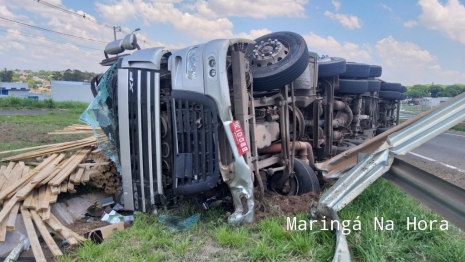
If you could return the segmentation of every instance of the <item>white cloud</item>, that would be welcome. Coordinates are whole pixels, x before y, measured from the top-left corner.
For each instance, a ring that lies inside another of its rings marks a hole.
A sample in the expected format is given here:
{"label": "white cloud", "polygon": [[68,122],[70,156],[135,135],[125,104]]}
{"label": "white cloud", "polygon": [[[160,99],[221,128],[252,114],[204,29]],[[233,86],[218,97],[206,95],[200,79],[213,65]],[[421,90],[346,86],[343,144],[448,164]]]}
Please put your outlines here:
{"label": "white cloud", "polygon": [[332,3],[335,8],[336,13],[340,8],[341,4],[340,2],[336,0],[332,0]]}
{"label": "white cloud", "polygon": [[16,17],[13,13],[8,10],[6,6],[0,6],[0,16],[5,18],[9,18],[12,19]]}
{"label": "white cloud", "polygon": [[333,13],[329,11],[327,11],[323,14],[333,20],[335,20],[337,21],[345,27],[349,29],[356,29],[361,28],[361,26],[360,19],[356,16],[343,14]]}
{"label": "white cloud", "polygon": [[409,27],[414,27],[418,25],[418,22],[413,20],[409,20],[411,21],[408,21],[403,24],[405,26],[403,27],[407,27],[411,28]]}
{"label": "white cloud", "polygon": [[348,61],[359,62],[371,62],[371,55],[366,47],[362,47],[354,43],[346,42],[341,44],[335,39],[331,36],[329,36],[326,38],[319,36],[312,32],[303,36],[307,44],[309,50],[316,52],[320,55],[328,55],[332,57],[340,57],[344,58]]}
{"label": "white cloud", "polygon": [[387,81],[400,82],[406,85],[409,85],[421,83],[430,83],[432,82],[446,84],[451,84],[465,81],[465,71],[463,72],[447,70],[443,70],[438,63],[437,58],[428,51],[413,43],[409,42],[399,42],[394,37],[390,36],[377,42],[376,47],[376,51],[382,62],[379,64],[383,66],[383,74],[382,79]]}
{"label": "white cloud", "polygon": [[393,12],[392,8],[385,4],[381,4],[382,8],[386,9],[387,10],[391,13]]}
{"label": "white cloud", "polygon": [[419,0],[418,4],[422,7],[422,14],[418,18],[419,23],[431,30],[434,30],[439,32],[451,39],[465,44],[465,6],[457,0],[449,0],[444,5],[437,0]]}
{"label": "white cloud", "polygon": [[265,18],[273,16],[278,17],[284,16],[291,17],[305,17],[305,6],[309,0],[281,0],[277,2],[266,0],[211,0],[207,1],[201,0],[197,0],[196,6],[200,14],[204,15],[208,15],[208,17],[228,17],[232,16],[239,17]]}
{"label": "white cloud", "polygon": [[249,33],[245,33],[243,32],[236,35],[234,35],[234,37],[239,38],[243,38],[252,39],[252,40],[265,35],[272,33],[271,31],[265,28],[257,30],[250,30],[250,32]]}

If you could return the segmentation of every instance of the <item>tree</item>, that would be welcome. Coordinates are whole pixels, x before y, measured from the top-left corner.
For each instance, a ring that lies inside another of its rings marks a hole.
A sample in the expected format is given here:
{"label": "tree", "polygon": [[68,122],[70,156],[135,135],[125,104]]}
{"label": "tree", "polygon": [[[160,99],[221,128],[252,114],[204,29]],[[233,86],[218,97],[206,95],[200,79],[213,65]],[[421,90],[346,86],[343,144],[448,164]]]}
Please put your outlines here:
{"label": "tree", "polygon": [[5,67],[5,70],[1,72],[0,73],[0,78],[2,82],[12,82],[13,75],[13,71],[9,70],[8,71]]}
{"label": "tree", "polygon": [[456,85],[450,85],[446,87],[444,91],[448,94],[449,94],[450,97],[452,97],[456,96],[460,94],[464,91],[460,86]]}
{"label": "tree", "polygon": [[432,85],[429,87],[429,91],[431,95],[431,97],[438,97],[437,94],[442,91],[444,91],[444,88],[442,86],[438,85]]}
{"label": "tree", "polygon": [[425,85],[413,85],[415,86],[408,87],[406,94],[409,98],[417,98],[426,97],[430,96],[429,87]]}

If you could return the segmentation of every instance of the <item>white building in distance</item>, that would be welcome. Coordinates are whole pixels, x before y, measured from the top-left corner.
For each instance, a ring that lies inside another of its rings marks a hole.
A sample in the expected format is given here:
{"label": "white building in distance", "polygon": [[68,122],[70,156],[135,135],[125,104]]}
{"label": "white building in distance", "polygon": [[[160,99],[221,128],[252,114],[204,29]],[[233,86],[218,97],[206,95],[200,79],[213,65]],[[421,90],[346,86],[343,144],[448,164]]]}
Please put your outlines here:
{"label": "white building in distance", "polygon": [[61,81],[51,81],[51,98],[55,101],[73,101],[84,102],[88,103],[92,102],[94,98],[90,88],[90,83],[86,82]]}

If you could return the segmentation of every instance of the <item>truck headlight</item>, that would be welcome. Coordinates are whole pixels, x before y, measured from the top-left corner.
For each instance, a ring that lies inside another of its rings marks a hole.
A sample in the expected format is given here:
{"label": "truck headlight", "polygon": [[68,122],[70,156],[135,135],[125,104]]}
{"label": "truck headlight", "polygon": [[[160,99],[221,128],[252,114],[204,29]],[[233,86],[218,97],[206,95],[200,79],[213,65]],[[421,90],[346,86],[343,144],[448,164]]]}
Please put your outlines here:
{"label": "truck headlight", "polygon": [[190,49],[187,55],[187,62],[186,69],[187,67],[187,72],[186,72],[189,79],[195,79],[196,77],[196,61],[197,57],[196,55],[197,51],[197,47]]}

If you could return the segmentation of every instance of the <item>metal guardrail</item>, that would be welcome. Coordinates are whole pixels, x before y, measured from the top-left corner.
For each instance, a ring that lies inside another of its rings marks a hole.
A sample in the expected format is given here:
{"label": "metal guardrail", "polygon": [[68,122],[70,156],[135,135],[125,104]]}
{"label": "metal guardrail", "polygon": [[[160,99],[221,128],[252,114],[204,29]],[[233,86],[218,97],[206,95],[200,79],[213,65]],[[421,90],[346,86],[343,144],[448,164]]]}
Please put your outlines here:
{"label": "metal guardrail", "polygon": [[[396,183],[403,189],[414,194],[421,200],[428,200],[430,205],[434,207],[436,211],[447,216],[457,227],[463,224],[456,222],[464,219],[464,211],[463,206],[451,201],[453,197],[463,196],[459,189],[453,189],[444,182],[434,184],[435,179],[423,173],[413,174],[412,169],[397,163],[392,167],[395,156],[404,155],[419,146],[461,122],[465,120],[465,92],[440,106],[410,120],[395,128],[389,133],[369,141],[318,166],[323,173],[340,176],[339,180],[320,198],[320,202],[310,207],[309,214],[314,219],[320,214],[337,219],[335,212],[339,211],[359,195],[370,185],[390,169],[387,177],[398,177]],[[333,261],[351,261],[350,255],[344,235],[337,230],[337,244]],[[347,168],[354,160],[354,154],[358,154],[360,161],[352,168]],[[450,195],[440,194],[441,190],[451,190]],[[444,205],[442,201],[449,201],[448,205]],[[377,149],[372,149],[381,142]],[[385,138],[384,142],[380,139]]]}

